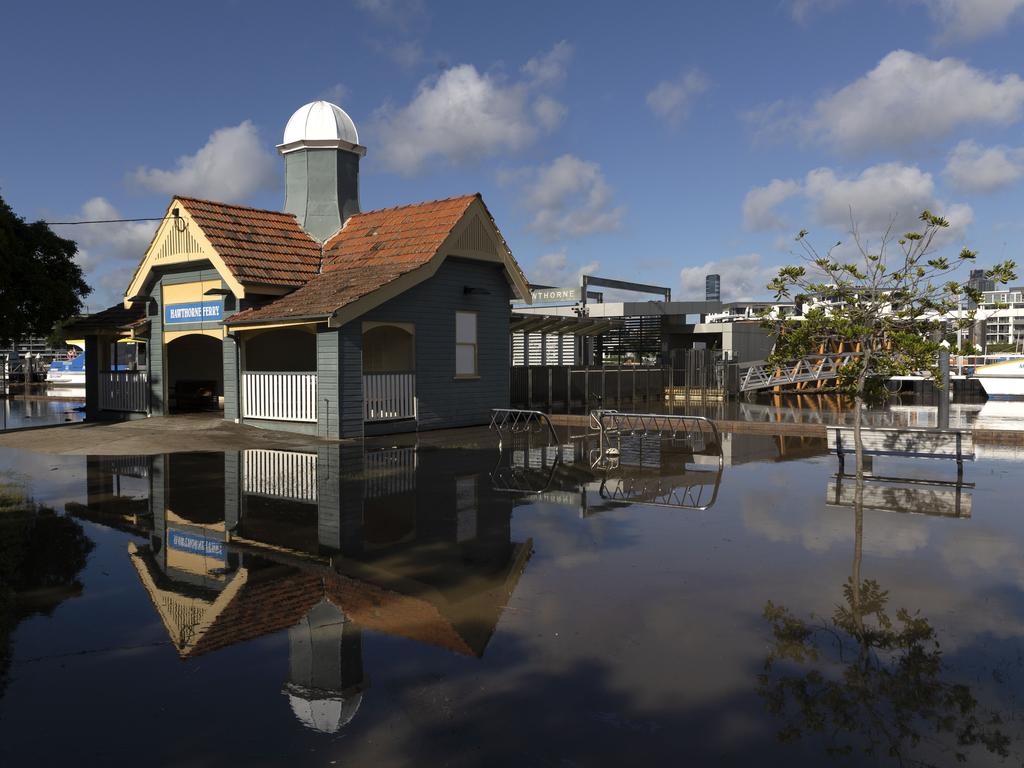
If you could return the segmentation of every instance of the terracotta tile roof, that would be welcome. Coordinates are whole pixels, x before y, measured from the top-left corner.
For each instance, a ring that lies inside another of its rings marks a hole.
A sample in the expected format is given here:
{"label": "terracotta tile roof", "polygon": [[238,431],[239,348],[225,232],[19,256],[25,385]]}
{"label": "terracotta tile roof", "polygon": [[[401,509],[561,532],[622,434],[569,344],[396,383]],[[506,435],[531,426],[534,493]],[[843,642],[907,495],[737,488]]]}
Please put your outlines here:
{"label": "terracotta tile roof", "polygon": [[478,194],[360,213],[349,218],[344,228],[324,245],[324,270],[295,291],[264,306],[237,313],[228,322],[232,325],[259,321],[325,317],[405,274],[424,266],[431,260],[474,200],[481,199]]}
{"label": "terracotta tile roof", "polygon": [[176,196],[196,222],[218,253],[240,282],[290,286],[301,286],[320,270],[321,252],[319,243],[306,233],[292,214],[221,203],[193,198]]}
{"label": "terracotta tile roof", "polygon": [[63,330],[66,336],[73,338],[77,335],[86,335],[98,332],[118,332],[131,327],[142,324],[145,319],[144,305],[138,303],[127,309],[120,303],[94,314],[75,319],[66,325]]}

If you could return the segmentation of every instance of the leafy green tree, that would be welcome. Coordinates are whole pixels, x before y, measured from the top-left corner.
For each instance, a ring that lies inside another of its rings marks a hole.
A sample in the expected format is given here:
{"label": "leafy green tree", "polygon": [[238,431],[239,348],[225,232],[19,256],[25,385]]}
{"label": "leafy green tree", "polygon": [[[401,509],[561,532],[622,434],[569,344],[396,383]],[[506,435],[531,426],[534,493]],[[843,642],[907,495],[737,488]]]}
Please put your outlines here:
{"label": "leafy green tree", "polygon": [[5,344],[31,335],[48,336],[57,324],[80,312],[83,298],[92,291],[85,281],[80,267],[74,260],[77,250],[76,242],[57,236],[44,221],[28,223],[16,214],[4,200],[0,197],[0,342]]}
{"label": "leafy green tree", "polygon": [[[960,268],[975,261],[977,253],[965,248],[952,258],[936,255],[936,236],[950,224],[940,216],[925,211],[919,216],[923,229],[896,237],[891,224],[874,249],[862,236],[852,221],[853,258],[841,257],[840,242],[822,253],[808,241],[805,229],[796,238],[803,252],[799,254],[804,263],[783,267],[768,285],[780,302],[800,295],[812,298],[801,318],[764,315],[764,320],[778,335],[770,361],[782,365],[826,349],[840,340],[860,354],[841,367],[837,381],[838,390],[853,397],[855,404],[854,426],[858,473],[862,473],[863,455],[861,428],[863,406],[884,402],[888,395],[886,383],[892,376],[930,370],[938,382],[937,361],[941,335],[947,328],[970,328],[974,322],[974,311],[960,311],[962,296],[980,303],[981,293],[955,277]],[[1016,278],[1014,261],[1003,262],[986,271],[985,276],[1002,285]]]}

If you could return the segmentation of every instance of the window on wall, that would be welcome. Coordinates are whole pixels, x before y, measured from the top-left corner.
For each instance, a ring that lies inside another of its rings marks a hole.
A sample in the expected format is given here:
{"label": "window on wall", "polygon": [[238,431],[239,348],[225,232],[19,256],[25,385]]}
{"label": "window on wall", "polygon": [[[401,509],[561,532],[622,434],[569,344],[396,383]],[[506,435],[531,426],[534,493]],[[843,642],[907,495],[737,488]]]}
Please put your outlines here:
{"label": "window on wall", "polygon": [[474,377],[478,375],[477,332],[477,312],[456,312],[456,368],[455,373],[456,377]]}

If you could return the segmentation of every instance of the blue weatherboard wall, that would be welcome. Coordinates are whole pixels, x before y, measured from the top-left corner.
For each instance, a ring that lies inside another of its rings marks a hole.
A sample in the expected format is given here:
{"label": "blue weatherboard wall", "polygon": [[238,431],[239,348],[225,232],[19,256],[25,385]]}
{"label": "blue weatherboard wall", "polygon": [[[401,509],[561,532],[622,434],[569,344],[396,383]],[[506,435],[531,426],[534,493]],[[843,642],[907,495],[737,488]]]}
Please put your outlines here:
{"label": "blue weatherboard wall", "polygon": [[[415,325],[416,386],[418,399],[419,429],[427,429],[486,424],[492,408],[507,406],[509,389],[509,352],[510,288],[500,265],[496,264],[449,258],[430,279],[345,325],[339,332],[340,392],[342,411],[341,436],[357,436],[362,433],[361,350],[362,322],[367,321],[411,323]],[[455,314],[457,310],[478,311],[478,357],[479,379],[455,379]],[[478,289],[467,295],[466,287]],[[406,429],[415,429],[417,425],[406,425]]]}

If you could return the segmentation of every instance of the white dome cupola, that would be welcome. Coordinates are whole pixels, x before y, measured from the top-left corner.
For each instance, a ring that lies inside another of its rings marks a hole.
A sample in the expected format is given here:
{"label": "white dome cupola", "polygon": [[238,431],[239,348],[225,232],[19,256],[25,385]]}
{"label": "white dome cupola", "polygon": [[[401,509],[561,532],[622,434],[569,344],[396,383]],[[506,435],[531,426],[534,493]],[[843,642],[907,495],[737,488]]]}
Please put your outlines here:
{"label": "white dome cupola", "polygon": [[284,130],[283,141],[277,148],[285,162],[285,212],[293,214],[309,235],[323,243],[338,231],[349,217],[359,212],[358,183],[359,160],[367,151],[360,143],[355,123],[342,108],[327,101],[316,101],[303,105],[289,119]]}
{"label": "white dome cupola", "polygon": [[282,154],[305,147],[319,147],[342,146],[349,149],[360,148],[365,155],[365,148],[360,147],[357,129],[352,119],[341,107],[323,100],[306,104],[298,109],[287,122],[284,132],[282,143],[278,148]]}

